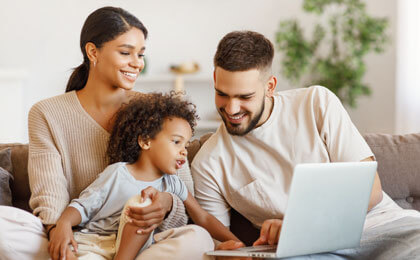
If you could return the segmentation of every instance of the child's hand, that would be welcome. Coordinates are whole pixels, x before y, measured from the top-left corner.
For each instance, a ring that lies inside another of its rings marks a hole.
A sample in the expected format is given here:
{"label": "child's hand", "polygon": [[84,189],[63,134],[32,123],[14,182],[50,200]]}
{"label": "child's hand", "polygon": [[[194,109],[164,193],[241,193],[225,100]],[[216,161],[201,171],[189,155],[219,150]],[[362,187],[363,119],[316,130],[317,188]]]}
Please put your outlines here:
{"label": "child's hand", "polygon": [[151,186],[150,186],[145,189],[143,189],[141,193],[141,198],[142,196],[143,201],[147,199],[148,198],[152,200],[152,202],[159,193],[161,192]]}
{"label": "child's hand", "polygon": [[66,255],[70,249],[69,244],[72,244],[75,251],[77,252],[77,244],[74,239],[71,225],[68,223],[61,223],[59,222],[55,228],[50,232],[50,240],[49,244],[48,249],[50,255],[53,260],[57,260],[66,259]]}
{"label": "child's hand", "polygon": [[282,220],[280,219],[268,219],[263,222],[260,233],[260,237],[254,242],[253,246],[267,244],[272,245],[277,244],[279,238],[282,225]]}

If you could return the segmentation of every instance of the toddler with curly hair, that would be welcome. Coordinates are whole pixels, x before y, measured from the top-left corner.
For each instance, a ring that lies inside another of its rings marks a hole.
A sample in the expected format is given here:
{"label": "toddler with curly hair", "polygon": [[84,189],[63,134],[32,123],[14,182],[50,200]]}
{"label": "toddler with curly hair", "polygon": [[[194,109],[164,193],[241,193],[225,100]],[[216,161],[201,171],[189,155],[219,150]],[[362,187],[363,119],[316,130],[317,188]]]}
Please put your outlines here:
{"label": "toddler with curly hair", "polygon": [[[110,139],[107,152],[110,164],[98,177],[95,181],[82,192],[78,198],[73,200],[63,213],[57,223],[57,228],[62,234],[59,239],[50,242],[65,253],[70,243],[77,252],[77,244],[81,241],[98,241],[88,236],[99,234],[109,239],[114,245],[114,251],[104,252],[103,256],[111,260],[115,253],[115,259],[133,259],[153,243],[153,233],[158,225],[152,225],[140,230],[127,215],[131,207],[147,207],[151,200],[161,192],[168,192],[176,195],[183,201],[189,215],[195,224],[203,227],[210,233],[212,237],[220,241],[234,240],[240,242],[228,229],[213,216],[202,209],[183,183],[175,173],[186,161],[187,152],[186,148],[193,133],[197,118],[195,105],[172,93],[168,94],[155,93],[141,95],[126,105],[117,113]],[[72,227],[78,225],[84,228],[80,231],[73,234]],[[105,243],[103,238],[100,243]]]}

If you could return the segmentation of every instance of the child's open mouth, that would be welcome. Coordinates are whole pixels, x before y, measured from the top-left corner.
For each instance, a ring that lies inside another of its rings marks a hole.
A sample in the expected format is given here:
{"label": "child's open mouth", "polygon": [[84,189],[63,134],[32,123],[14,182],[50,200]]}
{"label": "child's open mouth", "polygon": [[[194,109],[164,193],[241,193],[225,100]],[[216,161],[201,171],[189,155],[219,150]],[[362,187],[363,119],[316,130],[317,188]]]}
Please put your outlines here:
{"label": "child's open mouth", "polygon": [[185,162],[185,160],[176,160],[176,169],[180,169]]}

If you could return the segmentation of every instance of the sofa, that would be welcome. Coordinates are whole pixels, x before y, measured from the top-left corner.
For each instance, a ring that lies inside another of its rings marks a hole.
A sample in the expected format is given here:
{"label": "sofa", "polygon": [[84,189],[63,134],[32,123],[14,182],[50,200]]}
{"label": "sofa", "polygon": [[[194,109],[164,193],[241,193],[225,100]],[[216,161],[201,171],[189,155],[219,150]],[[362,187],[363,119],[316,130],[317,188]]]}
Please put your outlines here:
{"label": "sofa", "polygon": [[[371,148],[378,162],[378,171],[381,181],[383,190],[398,204],[403,208],[410,209],[420,210],[420,133],[415,134],[400,135],[378,134],[367,134],[363,136]],[[10,183],[13,206],[29,211],[31,211],[28,204],[30,194],[27,170],[28,152],[28,144],[9,143],[11,144],[0,144],[0,151],[9,147],[11,148],[11,158],[13,179]],[[249,221],[233,210],[231,216],[231,230],[244,242],[249,245],[258,237],[259,231],[251,225]],[[193,140],[188,149],[188,159],[190,163],[202,145],[209,137],[212,133],[208,133],[197,139]]]}

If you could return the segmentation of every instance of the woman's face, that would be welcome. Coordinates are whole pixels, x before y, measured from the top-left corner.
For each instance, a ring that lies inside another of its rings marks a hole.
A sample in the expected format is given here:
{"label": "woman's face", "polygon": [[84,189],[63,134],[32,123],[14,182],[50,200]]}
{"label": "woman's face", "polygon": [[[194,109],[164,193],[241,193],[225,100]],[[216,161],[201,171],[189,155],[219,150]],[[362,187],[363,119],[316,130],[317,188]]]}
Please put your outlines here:
{"label": "woman's face", "polygon": [[144,65],[144,61],[145,41],[143,32],[137,28],[133,27],[128,31],[120,35],[113,40],[105,43],[97,52],[97,62],[93,69],[97,72],[99,80],[103,81],[107,85],[109,85],[115,88],[121,88],[127,90],[131,90],[134,86],[136,80]]}

